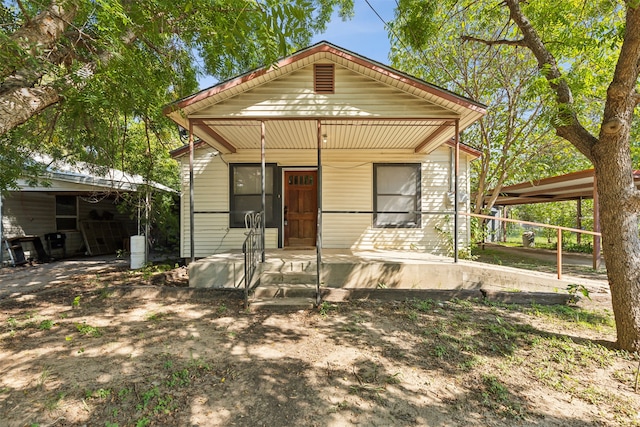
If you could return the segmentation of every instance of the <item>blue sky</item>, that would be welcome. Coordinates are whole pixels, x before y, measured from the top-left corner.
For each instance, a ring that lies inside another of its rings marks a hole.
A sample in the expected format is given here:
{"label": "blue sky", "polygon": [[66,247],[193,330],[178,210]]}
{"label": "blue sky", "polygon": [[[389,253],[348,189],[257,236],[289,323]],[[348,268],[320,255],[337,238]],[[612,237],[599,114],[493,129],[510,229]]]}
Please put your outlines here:
{"label": "blue sky", "polygon": [[[313,43],[324,40],[384,64],[388,64],[388,56],[390,47],[387,32],[381,20],[364,0],[354,0],[354,7],[355,14],[352,19],[343,22],[336,14],[328,25],[326,32],[313,38]],[[369,0],[370,4],[387,23],[394,18],[395,0]]]}
{"label": "blue sky", "polygon": [[[390,48],[387,32],[381,20],[364,0],[354,0],[354,16],[351,20],[343,21],[338,15],[334,15],[325,32],[315,36],[312,40],[312,45],[323,40],[384,64],[388,64],[388,56]],[[369,0],[370,4],[386,22],[391,21],[394,15],[395,0]],[[211,77],[207,76],[199,79],[201,90],[215,84],[216,80]]]}

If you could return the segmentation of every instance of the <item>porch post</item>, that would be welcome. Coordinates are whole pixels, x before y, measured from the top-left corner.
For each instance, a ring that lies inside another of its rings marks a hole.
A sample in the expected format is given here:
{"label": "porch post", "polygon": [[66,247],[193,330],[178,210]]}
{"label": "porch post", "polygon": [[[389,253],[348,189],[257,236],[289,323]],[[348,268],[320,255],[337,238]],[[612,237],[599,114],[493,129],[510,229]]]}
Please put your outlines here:
{"label": "porch post", "polygon": [[320,293],[321,273],[322,251],[322,145],[323,141],[321,120],[317,120],[317,228],[316,243],[317,267],[316,290],[316,306],[320,305],[321,296]]}
{"label": "porch post", "polygon": [[[597,181],[594,169],[593,194],[593,221],[594,223],[593,227],[595,232],[600,232],[599,209],[599,199],[597,189]],[[596,270],[600,267],[601,246],[601,240],[600,236],[593,235],[593,269]]]}
{"label": "porch post", "polygon": [[459,244],[458,240],[459,232],[459,216],[458,212],[459,192],[459,156],[460,152],[459,123],[459,119],[455,119],[455,164],[454,187],[454,231],[453,235],[454,243],[454,262],[457,263],[458,261]]}
{"label": "porch post", "polygon": [[191,263],[195,262],[195,242],[194,238],[195,234],[194,225],[195,227],[194,208],[194,171],[193,167],[194,161],[194,147],[193,126],[190,119],[188,119],[189,141],[189,184],[190,192],[189,196],[190,204],[190,251]]}
{"label": "porch post", "polygon": [[262,223],[261,244],[261,262],[265,263],[265,241],[266,219],[266,166],[265,159],[266,155],[265,142],[265,135],[266,133],[265,122],[261,120],[261,208],[262,212],[261,219]]}

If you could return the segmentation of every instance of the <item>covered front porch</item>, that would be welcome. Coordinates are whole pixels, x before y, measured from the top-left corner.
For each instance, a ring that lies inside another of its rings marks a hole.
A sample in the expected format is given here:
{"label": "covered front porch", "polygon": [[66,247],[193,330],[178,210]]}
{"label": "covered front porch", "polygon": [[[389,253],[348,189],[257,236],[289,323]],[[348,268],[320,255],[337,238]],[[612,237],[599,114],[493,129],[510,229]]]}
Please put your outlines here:
{"label": "covered front porch", "polygon": [[[561,281],[552,274],[536,272],[463,260],[455,262],[453,258],[412,251],[379,250],[355,251],[348,249],[323,249],[320,270],[320,292],[324,294],[339,290],[369,289],[422,290],[428,289],[443,290],[473,290],[519,292],[556,292],[578,282],[591,289],[599,289],[603,285],[598,281],[565,276]],[[310,290],[309,295],[315,295],[316,288],[315,275],[318,270],[316,250],[300,250],[270,249],[265,252],[265,261],[259,264],[254,283],[255,288],[268,287],[279,292],[279,296],[288,296],[305,289]],[[190,286],[199,287],[242,290],[244,286],[244,256],[240,250],[218,254],[198,260],[188,266]]]}

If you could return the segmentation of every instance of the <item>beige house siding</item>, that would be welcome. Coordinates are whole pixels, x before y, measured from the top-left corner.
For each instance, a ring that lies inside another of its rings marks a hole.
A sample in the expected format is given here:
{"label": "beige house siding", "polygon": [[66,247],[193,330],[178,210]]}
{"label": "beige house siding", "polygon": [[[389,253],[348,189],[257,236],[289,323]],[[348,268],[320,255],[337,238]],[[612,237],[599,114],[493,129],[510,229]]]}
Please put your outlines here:
{"label": "beige house siding", "polygon": [[[2,218],[3,232],[3,237],[7,238],[34,235],[40,236],[42,243],[46,246],[44,235],[50,233],[56,232],[56,211],[55,194],[40,192],[29,189],[29,191],[9,192],[3,199],[3,214]],[[136,219],[131,219],[128,214],[119,212],[112,198],[107,198],[91,203],[80,197],[78,201],[78,222],[91,219],[90,213],[93,209],[101,216],[107,211],[113,214],[113,219],[118,221],[124,226],[126,231],[131,234],[136,234]],[[80,230],[68,230],[64,232],[66,236],[66,255],[71,255],[82,252],[84,248],[84,241]],[[69,191],[75,185],[62,182],[52,181],[52,188]]]}
{"label": "beige house siding", "polygon": [[[327,150],[322,153],[323,168],[322,173],[323,213],[323,248],[378,249],[398,249],[423,251],[440,254],[447,253],[447,236],[438,231],[452,226],[453,215],[441,214],[435,215],[423,214],[421,229],[390,229],[372,227],[373,193],[373,163],[421,163],[422,189],[422,210],[431,212],[452,211],[453,207],[448,194],[450,190],[452,151],[449,147],[441,147],[429,154],[417,155],[407,151]],[[194,166],[195,257],[204,257],[217,253],[241,249],[245,236],[243,228],[229,228],[229,163],[260,163],[260,152],[245,150],[232,154],[219,155],[211,148],[197,150]],[[318,153],[314,150],[266,150],[266,163],[277,163],[281,168],[300,167],[316,167]],[[181,256],[190,258],[189,205],[189,175],[188,156],[183,156],[181,160],[182,170],[182,190],[181,215],[182,225]],[[468,158],[463,153],[460,164],[460,194],[469,194],[468,168]],[[270,228],[265,231],[267,248],[278,247],[278,229]],[[468,219],[460,217],[460,244],[468,244]],[[468,202],[462,210],[468,210]],[[346,211],[359,213],[342,213]]]}
{"label": "beige house siding", "polygon": [[41,235],[55,231],[55,196],[44,193],[16,192],[10,192],[5,196],[3,196],[2,204],[3,214],[2,218],[3,224],[3,237],[15,237],[29,235]]}

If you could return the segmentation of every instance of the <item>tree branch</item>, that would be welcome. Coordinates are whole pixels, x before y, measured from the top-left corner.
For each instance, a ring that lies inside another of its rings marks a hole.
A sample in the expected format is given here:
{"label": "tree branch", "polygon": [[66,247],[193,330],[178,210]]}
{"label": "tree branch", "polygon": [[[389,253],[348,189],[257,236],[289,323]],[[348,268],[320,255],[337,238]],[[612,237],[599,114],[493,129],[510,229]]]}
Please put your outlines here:
{"label": "tree branch", "polygon": [[640,101],[640,96],[637,89],[637,82],[640,70],[640,35],[637,31],[640,26],[640,7],[634,8],[628,4],[625,26],[626,31],[612,80],[607,90],[607,97],[604,110],[601,132],[608,134],[617,134],[623,127],[630,128],[634,109]]}
{"label": "tree branch", "polygon": [[34,115],[40,112],[46,108],[60,101],[59,90],[50,85],[31,88],[15,88],[0,96],[0,135],[4,134],[10,130],[22,124]]}
{"label": "tree branch", "polygon": [[[53,47],[66,30],[69,24],[78,12],[78,7],[71,2],[67,2],[69,7],[64,8],[54,0],[49,7],[40,13],[34,18],[29,20],[20,28],[10,35],[10,39],[18,48],[23,50],[33,57],[37,57],[45,51]],[[11,74],[14,70],[2,66],[0,77],[5,77]]]}
{"label": "tree branch", "polygon": [[527,47],[526,43],[525,43],[524,39],[516,40],[508,40],[504,39],[494,40],[486,40],[471,36],[464,35],[460,37],[462,41],[465,42],[469,41],[484,44],[490,46],[500,45],[517,46]]}
{"label": "tree branch", "polygon": [[[103,51],[91,62],[87,62],[78,69],[48,85],[31,87],[31,83],[21,85],[17,79],[12,82],[13,86],[8,86],[3,83],[0,87],[0,136],[14,128],[24,123],[31,117],[39,113],[46,108],[59,102],[65,88],[73,87],[79,89],[85,86],[87,81],[94,76],[98,64],[106,64],[115,56],[113,52]],[[136,35],[130,30],[122,38],[122,43],[129,44],[136,40]],[[32,77],[36,75],[38,71],[34,71]]]}
{"label": "tree branch", "polygon": [[541,38],[521,9],[519,0],[504,0],[510,12],[510,18],[518,27],[523,35],[524,44],[532,51],[538,62],[538,66],[542,71],[550,86],[555,93],[559,108],[558,115],[561,123],[555,126],[558,135],[568,140],[583,154],[592,161],[593,159],[592,149],[599,140],[585,129],[579,121],[573,108],[574,104],[573,96],[570,87],[561,72],[554,56],[548,51]]}

